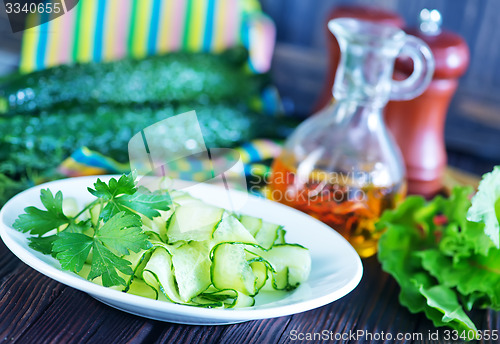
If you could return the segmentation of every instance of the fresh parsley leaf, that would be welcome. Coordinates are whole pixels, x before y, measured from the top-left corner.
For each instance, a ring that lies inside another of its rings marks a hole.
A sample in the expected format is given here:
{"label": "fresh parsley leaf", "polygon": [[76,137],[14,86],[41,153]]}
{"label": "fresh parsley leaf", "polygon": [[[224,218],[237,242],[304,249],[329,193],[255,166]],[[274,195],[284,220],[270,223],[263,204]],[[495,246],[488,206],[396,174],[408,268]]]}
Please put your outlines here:
{"label": "fresh parsley leaf", "polygon": [[[62,211],[63,195],[59,190],[54,196],[50,190],[41,190],[41,201],[46,210],[33,207],[27,207],[24,214],[20,215],[13,225],[17,230],[39,236],[29,238],[31,247],[45,254],[51,254],[59,260],[63,269],[80,272],[92,251],[91,271],[87,277],[91,280],[101,276],[103,286],[126,285],[124,280],[119,273],[133,275],[130,262],[122,257],[133,252],[138,252],[143,249],[148,249],[151,245],[146,234],[142,230],[142,221],[138,213],[151,219],[160,215],[159,210],[169,210],[169,196],[158,193],[152,193],[144,188],[137,189],[135,185],[135,177],[133,173],[123,176],[118,179],[112,178],[107,184],[98,179],[94,185],[94,189],[87,189],[98,199],[90,204],[73,217],[67,216]],[[80,221],[76,219],[86,210],[94,207],[99,203],[104,205],[99,214],[100,221],[93,222],[89,219]],[[44,236],[47,232],[64,227],[56,235]]]}
{"label": "fresh parsley leaf", "polygon": [[103,199],[106,203],[100,214],[100,218],[106,221],[120,212],[124,211],[130,214],[140,213],[151,219],[160,215],[159,210],[165,211],[169,209],[170,200],[167,194],[163,194],[159,192],[152,193],[144,187],[138,189],[135,187],[134,174],[130,173],[119,178],[119,180],[111,178],[108,184],[104,183],[99,178],[94,185],[94,189],[87,189],[95,196]]}
{"label": "fresh parsley leaf", "polygon": [[55,256],[53,253],[53,248],[52,250],[53,242],[59,237],[56,235],[50,235],[52,236],[40,237],[32,237],[28,238],[29,242],[28,246],[32,248],[35,250],[47,255],[51,255]]}
{"label": "fresh parsley leaf", "polygon": [[93,248],[93,255],[91,269],[87,279],[92,280],[100,276],[102,277],[102,282],[103,286],[127,285],[126,284],[125,280],[119,276],[116,270],[118,270],[127,275],[132,275],[133,271],[130,266],[130,262],[115,255],[109,250],[99,241],[94,241]]}
{"label": "fresh parsley leaf", "polygon": [[95,196],[99,198],[108,199],[112,199],[117,196],[124,194],[133,194],[136,192],[135,181],[135,177],[133,173],[131,173],[126,175],[122,175],[117,181],[115,178],[111,178],[107,184],[99,179],[94,184],[94,189],[88,187],[88,191]]}
{"label": "fresh parsley leaf", "polygon": [[500,166],[496,166],[492,172],[487,173],[483,176],[478,188],[478,191],[472,200],[472,205],[468,211],[467,216],[469,221],[485,223],[484,231],[493,242],[497,248],[500,248]]}
{"label": "fresh parsley leaf", "polygon": [[89,229],[91,228],[90,220],[80,221],[77,222],[75,219],[70,219],[68,226],[64,229],[64,232],[69,233],[83,233]]}
{"label": "fresh parsley leaf", "polygon": [[57,192],[55,197],[49,189],[42,189],[40,198],[42,203],[46,210],[42,210],[32,206],[25,208],[25,214],[21,214],[15,221],[13,225],[14,228],[22,232],[30,232],[30,234],[38,235],[42,235],[65,224],[69,224],[69,219],[64,214],[62,208],[62,201],[63,197],[61,191]]}
{"label": "fresh parsley leaf", "polygon": [[150,219],[154,217],[160,216],[160,214],[157,210],[165,211],[170,209],[169,205],[171,202],[170,198],[168,194],[163,194],[159,191],[157,191],[152,193],[144,187],[139,187],[136,193],[132,195],[126,195],[122,196],[120,200],[120,204],[126,207],[134,210],[144,215]]}
{"label": "fresh parsley leaf", "polygon": [[59,261],[63,269],[75,272],[79,272],[82,268],[88,256],[93,245],[94,240],[92,237],[79,233],[74,233],[60,232],[57,239],[53,242],[53,251],[57,253],[56,257]]}
{"label": "fresh parsley leaf", "polygon": [[126,214],[126,212],[121,212],[115,215],[98,230],[95,235],[95,239],[99,240],[107,247],[122,255],[128,255],[130,250],[131,251],[137,252],[142,249],[146,249],[150,247],[147,234],[143,233],[141,227],[142,224],[139,216]]}
{"label": "fresh parsley leaf", "polygon": [[60,262],[63,269],[69,270],[75,272],[79,272],[82,268],[92,248],[92,255],[91,270],[87,278],[91,281],[101,275],[103,286],[126,285],[124,279],[118,275],[117,270],[125,274],[131,275],[133,272],[130,266],[130,262],[120,257],[119,255],[127,255],[131,251],[136,252],[150,247],[147,234],[143,233],[141,227],[141,221],[138,215],[131,215],[124,212],[120,212],[102,225],[102,227],[95,229],[94,235],[90,236],[80,233],[74,233],[66,231],[59,233],[58,237],[53,244],[53,251],[57,253],[56,257]]}

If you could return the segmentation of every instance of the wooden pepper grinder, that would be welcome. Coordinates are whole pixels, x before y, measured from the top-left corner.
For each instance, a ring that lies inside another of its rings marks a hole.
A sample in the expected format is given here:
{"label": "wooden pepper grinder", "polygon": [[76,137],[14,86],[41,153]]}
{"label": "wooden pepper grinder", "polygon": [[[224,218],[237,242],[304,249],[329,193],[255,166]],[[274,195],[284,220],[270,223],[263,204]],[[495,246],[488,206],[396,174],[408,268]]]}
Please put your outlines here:
{"label": "wooden pepper grinder", "polygon": [[[427,90],[417,98],[407,101],[392,101],[387,105],[385,116],[387,126],[394,136],[402,152],[406,166],[408,183],[408,194],[419,194],[430,197],[439,192],[442,186],[442,178],[446,165],[447,160],[444,139],[444,126],[446,114],[451,100],[458,86],[458,78],[464,74],[468,66],[469,60],[469,52],[466,42],[458,35],[452,32],[440,29],[442,15],[436,10],[429,11],[425,9],[420,12],[420,28],[405,31],[424,40],[432,50],[435,60],[435,71],[431,82]],[[413,68],[410,58],[397,61],[395,71],[395,77],[404,79],[411,74]]]}
{"label": "wooden pepper grinder", "polygon": [[[394,26],[399,28],[403,28],[404,22],[402,18],[396,13],[382,9],[373,7],[349,5],[342,5],[333,9],[329,14],[327,22],[332,19],[343,18],[352,18],[383,24]],[[337,68],[340,58],[340,48],[334,35],[327,29],[327,45],[329,56],[328,64],[327,79],[317,102],[315,105],[312,113],[315,113],[331,103],[333,98],[332,91]],[[328,28],[326,24],[324,28]]]}

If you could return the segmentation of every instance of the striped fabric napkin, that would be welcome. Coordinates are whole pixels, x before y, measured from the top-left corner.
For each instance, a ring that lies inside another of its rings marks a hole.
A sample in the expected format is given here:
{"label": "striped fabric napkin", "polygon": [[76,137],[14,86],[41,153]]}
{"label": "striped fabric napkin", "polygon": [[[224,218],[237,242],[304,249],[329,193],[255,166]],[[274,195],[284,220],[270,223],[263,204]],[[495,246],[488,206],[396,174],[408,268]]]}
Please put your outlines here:
{"label": "striped fabric napkin", "polygon": [[[201,51],[209,51],[218,52],[239,44],[246,46],[250,53],[248,65],[253,72],[262,73],[269,70],[275,41],[275,26],[271,19],[261,12],[259,1],[255,0],[87,0],[79,2],[72,10],[53,20],[24,31],[20,67],[21,72],[26,73],[62,64],[108,61],[119,59],[127,56],[137,58],[179,50],[196,52]],[[33,26],[43,21],[45,14],[34,14],[27,18]]]}
{"label": "striped fabric napkin", "polygon": [[[72,155],[62,162],[58,168],[58,172],[65,176],[72,177],[91,175],[126,173],[130,171],[130,167],[128,164],[120,163],[97,152],[91,150],[85,147],[82,147],[74,152]],[[260,176],[267,177],[270,171],[269,160],[275,158],[280,154],[282,147],[281,142],[275,140],[263,139],[257,139],[246,143],[235,149],[240,155],[241,160],[245,165],[245,174],[248,176]],[[182,174],[185,176],[192,170],[200,170],[196,168],[191,169],[188,164],[179,165],[178,176]],[[170,177],[176,177],[176,174]]]}

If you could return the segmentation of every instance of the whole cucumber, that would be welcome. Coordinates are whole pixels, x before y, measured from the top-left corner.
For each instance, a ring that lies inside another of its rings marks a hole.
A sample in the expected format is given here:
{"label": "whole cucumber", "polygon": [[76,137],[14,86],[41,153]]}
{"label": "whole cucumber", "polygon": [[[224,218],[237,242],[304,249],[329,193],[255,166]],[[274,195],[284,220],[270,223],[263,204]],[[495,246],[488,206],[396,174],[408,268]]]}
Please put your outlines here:
{"label": "whole cucumber", "polygon": [[258,93],[266,76],[250,74],[245,68],[247,53],[244,47],[235,47],[220,54],[177,52],[137,60],[128,58],[112,62],[80,64],[70,66],[64,65],[24,75],[11,76],[0,87],[0,113],[10,114],[67,108],[80,105],[91,106],[102,104],[128,105],[146,103],[150,104],[167,103],[176,104],[195,101],[201,103],[238,100],[245,101]]}
{"label": "whole cucumber", "polygon": [[[196,110],[207,147],[231,147],[258,137],[285,138],[298,123],[294,120],[277,118],[251,112],[242,104],[203,104],[193,103],[175,107],[165,106],[159,108],[143,107],[121,107],[101,106],[93,110],[60,110],[56,112],[44,112],[37,116],[21,115],[0,118],[0,173],[16,178],[25,176],[27,171],[40,174],[54,169],[66,158],[77,149],[84,146],[121,162],[128,162],[128,142],[132,136],[148,126],[174,115],[192,110]],[[169,136],[171,140],[184,140],[187,134],[180,129]]]}

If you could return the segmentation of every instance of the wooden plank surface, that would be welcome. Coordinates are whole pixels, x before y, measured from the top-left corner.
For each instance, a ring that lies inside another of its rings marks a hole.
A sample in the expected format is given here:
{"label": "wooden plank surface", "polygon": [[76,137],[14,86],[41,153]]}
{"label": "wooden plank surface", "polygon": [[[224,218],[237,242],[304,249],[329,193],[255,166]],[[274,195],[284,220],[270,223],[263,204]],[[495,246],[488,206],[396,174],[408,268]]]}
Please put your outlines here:
{"label": "wooden plank surface", "polygon": [[[350,331],[363,330],[371,334],[390,333],[395,336],[399,333],[415,336],[422,333],[423,341],[419,338],[397,341],[377,341],[389,343],[440,343],[444,342],[428,340],[428,333],[439,331],[442,339],[444,329],[437,329],[422,315],[413,315],[399,305],[397,298],[399,289],[392,277],[381,271],[378,261],[373,257],[363,261],[365,271],[360,285],[351,293],[342,299],[315,310],[290,316],[222,326],[189,326],[160,322],[128,314],[114,309],[77,290],[65,286],[42,275],[23,264],[0,241],[0,341],[12,343],[146,343],[284,343],[307,342],[299,339],[300,333],[314,333],[325,336],[325,330],[329,337],[319,337],[313,342],[371,343],[367,335],[357,339],[335,340],[335,335],[348,335]],[[500,313],[489,311],[477,311],[471,315],[481,330],[500,329]],[[493,341],[482,341],[487,344]]]}

